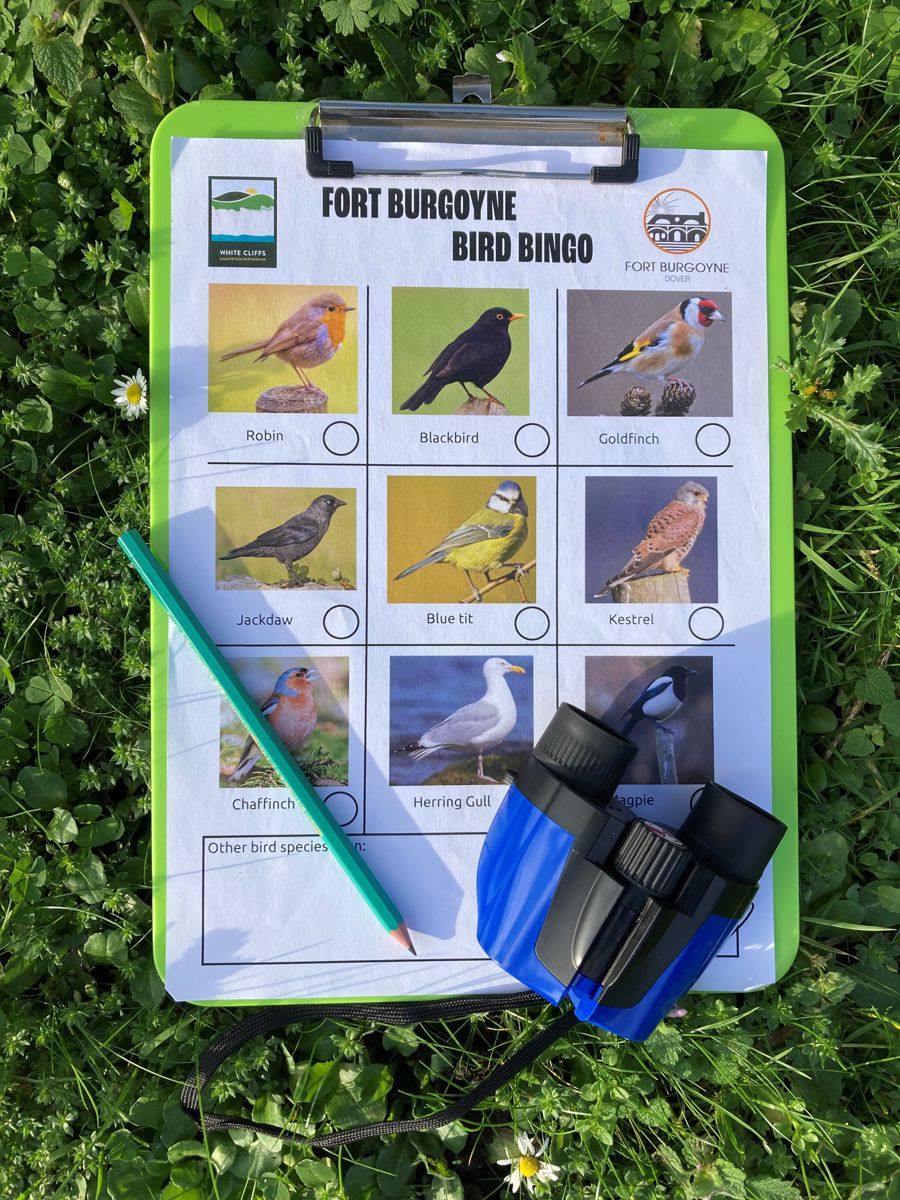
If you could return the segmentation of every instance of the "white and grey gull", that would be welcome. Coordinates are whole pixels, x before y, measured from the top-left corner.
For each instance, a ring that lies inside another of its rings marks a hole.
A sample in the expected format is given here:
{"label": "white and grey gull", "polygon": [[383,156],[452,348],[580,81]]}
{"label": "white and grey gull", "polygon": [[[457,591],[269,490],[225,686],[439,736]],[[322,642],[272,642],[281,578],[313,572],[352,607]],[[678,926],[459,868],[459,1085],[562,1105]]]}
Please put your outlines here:
{"label": "white and grey gull", "polygon": [[440,751],[460,751],[477,754],[477,780],[491,784],[499,782],[484,774],[484,754],[504,741],[515,726],[517,717],[516,703],[505,677],[507,673],[525,674],[524,668],[499,657],[487,659],[483,667],[486,691],[479,700],[461,707],[422,734],[415,743],[404,746],[401,751],[418,760]]}

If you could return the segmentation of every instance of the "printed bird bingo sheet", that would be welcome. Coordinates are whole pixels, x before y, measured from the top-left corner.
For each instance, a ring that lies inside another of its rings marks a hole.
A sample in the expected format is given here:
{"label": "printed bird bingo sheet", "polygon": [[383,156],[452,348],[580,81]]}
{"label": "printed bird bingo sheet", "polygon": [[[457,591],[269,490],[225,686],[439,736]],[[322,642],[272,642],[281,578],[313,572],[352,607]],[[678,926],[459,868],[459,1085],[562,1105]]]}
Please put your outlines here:
{"label": "printed bird bingo sheet", "polygon": [[[492,145],[470,148],[487,165],[535,168],[526,178],[460,176],[469,146],[348,143],[358,167],[425,159],[431,173],[317,180],[307,175],[300,139],[307,105],[189,105],[164,122],[154,147],[152,437],[152,537],[173,579],[406,918],[419,956],[412,958],[383,933],[302,811],[179,634],[154,613],[154,779],[155,947],[168,990],[176,999],[221,1002],[488,992],[519,987],[485,956],[476,939],[475,871],[484,835],[511,781],[561,700],[583,707],[632,739],[639,748],[617,797],[645,818],[678,825],[709,778],[790,820],[794,793],[789,471],[783,422],[770,420],[770,367],[784,343],[772,344],[767,287],[767,187],[771,150],[642,147],[637,183],[592,187],[583,172],[602,152],[588,146],[554,148],[582,178],[542,179],[544,150]],[[776,946],[779,920],[790,942],[790,870],[779,886],[769,868],[750,912],[702,977],[703,988],[740,992],[772,981],[793,952]],[[205,131],[208,109],[256,110],[234,137]]]}

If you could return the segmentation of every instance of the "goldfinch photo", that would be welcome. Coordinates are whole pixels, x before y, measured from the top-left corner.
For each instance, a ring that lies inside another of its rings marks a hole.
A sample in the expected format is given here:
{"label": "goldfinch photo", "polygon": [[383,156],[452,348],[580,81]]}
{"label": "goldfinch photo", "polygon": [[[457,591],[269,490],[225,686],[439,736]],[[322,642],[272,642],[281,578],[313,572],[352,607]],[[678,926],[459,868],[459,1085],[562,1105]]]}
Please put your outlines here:
{"label": "goldfinch photo", "polygon": [[638,752],[623,776],[623,783],[639,786],[650,786],[675,780],[663,777],[673,769],[680,784],[701,784],[714,777],[713,682],[713,658],[707,654],[666,657],[630,655],[604,655],[585,658],[585,702],[586,710],[638,745]]}
{"label": "goldfinch photo", "polygon": [[[349,783],[349,659],[337,656],[310,658],[285,652],[276,656],[231,658],[231,664],[273,727],[309,779],[317,786]],[[223,696],[220,703],[219,784],[225,788],[271,788],[284,787],[280,779]]]}
{"label": "goldfinch photo", "polygon": [[616,603],[714,603],[718,600],[717,479],[709,477],[647,476],[605,476],[588,476],[585,481],[585,602],[589,604]]}
{"label": "goldfinch photo", "polygon": [[567,301],[567,388],[569,416],[732,416],[732,307],[729,293],[701,291],[699,282],[688,283],[687,288],[664,291],[619,291],[569,290]]}
{"label": "goldfinch photo", "polygon": [[484,655],[395,656],[390,659],[390,785],[397,785],[500,783],[523,767],[533,743],[533,661],[530,656]]}
{"label": "goldfinch photo", "polygon": [[518,604],[534,603],[536,592],[536,480],[534,476],[387,476],[388,538],[388,603],[495,603]]}
{"label": "goldfinch photo", "polygon": [[360,315],[356,287],[327,283],[309,285],[212,283],[208,288],[208,405],[210,412],[323,413],[356,413],[358,408],[357,346]]}

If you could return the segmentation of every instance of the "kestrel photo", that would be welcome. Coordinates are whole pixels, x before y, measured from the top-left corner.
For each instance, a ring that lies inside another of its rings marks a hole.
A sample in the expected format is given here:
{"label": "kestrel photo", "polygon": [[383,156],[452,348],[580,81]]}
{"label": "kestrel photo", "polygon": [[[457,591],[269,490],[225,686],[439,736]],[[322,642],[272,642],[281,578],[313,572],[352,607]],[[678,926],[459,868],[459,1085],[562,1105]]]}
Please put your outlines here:
{"label": "kestrel photo", "polygon": [[614,603],[715,603],[718,598],[717,479],[708,477],[642,476],[588,476],[585,481],[585,601],[589,604]]}

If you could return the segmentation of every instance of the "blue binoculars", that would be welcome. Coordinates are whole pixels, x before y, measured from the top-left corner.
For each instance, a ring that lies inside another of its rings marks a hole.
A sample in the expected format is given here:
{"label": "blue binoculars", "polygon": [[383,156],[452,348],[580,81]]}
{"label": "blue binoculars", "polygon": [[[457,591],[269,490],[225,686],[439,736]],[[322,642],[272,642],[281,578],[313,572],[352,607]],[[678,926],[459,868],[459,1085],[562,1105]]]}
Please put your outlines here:
{"label": "blue binoculars", "polygon": [[578,1018],[630,1040],[645,1040],[682,995],[690,989],[747,909],[764,870],[787,829],[783,822],[715,782],[707,783],[680,828],[671,828],[642,819],[614,798],[614,791],[637,750],[635,744],[578,708],[562,704],[501,804],[486,837],[477,871],[478,940],[482,948],[511,975],[555,1005],[568,997]]}

